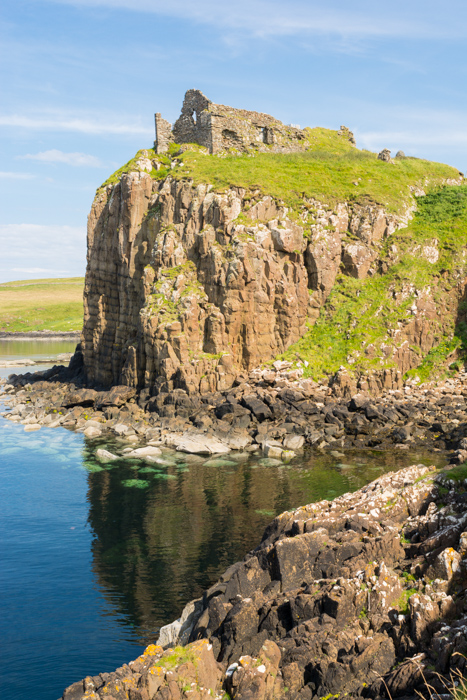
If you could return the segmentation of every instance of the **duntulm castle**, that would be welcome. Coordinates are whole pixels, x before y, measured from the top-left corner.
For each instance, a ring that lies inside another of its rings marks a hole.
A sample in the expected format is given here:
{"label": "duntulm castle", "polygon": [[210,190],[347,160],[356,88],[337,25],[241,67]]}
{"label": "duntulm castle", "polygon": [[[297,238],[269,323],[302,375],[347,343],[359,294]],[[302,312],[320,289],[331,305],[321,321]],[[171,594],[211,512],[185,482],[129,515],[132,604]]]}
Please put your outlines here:
{"label": "duntulm castle", "polygon": [[186,92],[181,113],[173,126],[157,112],[155,116],[156,135],[155,146],[156,153],[165,153],[170,142],[181,143],[195,143],[205,147],[212,154],[235,149],[241,152],[253,149],[261,151],[286,152],[306,150],[307,142],[305,131],[295,126],[286,125],[268,114],[238,109],[213,103],[199,90],[191,89]]}

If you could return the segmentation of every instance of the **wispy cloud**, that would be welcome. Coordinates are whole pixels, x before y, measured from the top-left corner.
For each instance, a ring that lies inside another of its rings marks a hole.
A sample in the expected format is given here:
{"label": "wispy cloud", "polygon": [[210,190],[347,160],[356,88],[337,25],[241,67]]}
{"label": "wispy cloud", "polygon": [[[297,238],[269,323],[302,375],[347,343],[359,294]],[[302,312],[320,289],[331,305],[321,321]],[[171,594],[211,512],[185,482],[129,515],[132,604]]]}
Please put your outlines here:
{"label": "wispy cloud", "polygon": [[33,174],[27,173],[18,172],[0,171],[0,179],[28,180],[35,177]]}
{"label": "wispy cloud", "polygon": [[358,146],[376,151],[386,147],[396,151],[400,149],[406,151],[408,155],[414,155],[425,157],[431,153],[455,153],[461,157],[467,144],[467,133],[464,127],[466,115],[460,110],[409,108],[400,105],[384,108],[362,103],[358,111],[366,113],[369,117],[368,121],[374,124],[381,124],[381,128],[377,129],[354,128]]}
{"label": "wispy cloud", "polygon": [[0,115],[0,126],[12,127],[21,129],[36,130],[52,130],[76,132],[95,135],[104,134],[132,135],[139,134],[147,136],[153,134],[154,130],[137,123],[114,123],[107,121],[103,118],[98,120],[74,118],[40,117],[34,117],[17,114],[4,115]]}
{"label": "wispy cloud", "polygon": [[86,227],[75,227],[64,225],[51,225],[25,224],[0,224],[0,248],[2,252],[0,263],[0,282],[15,280],[20,276],[31,278],[42,276],[58,277],[66,275],[73,276],[84,276],[86,255]]}
{"label": "wispy cloud", "polygon": [[57,149],[52,149],[34,154],[28,154],[17,157],[21,159],[26,159],[39,161],[47,163],[54,163],[63,164],[80,167],[87,167],[100,168],[106,166],[95,156],[79,152],[75,152],[67,153]]}
{"label": "wispy cloud", "polygon": [[173,0],[169,3],[164,0],[51,0],[59,3],[94,8],[98,6],[116,10],[121,9],[162,15],[193,20],[201,24],[209,24],[228,29],[245,29],[247,33],[261,37],[310,33],[362,37],[398,37],[415,38],[419,37],[452,38],[465,36],[467,27],[462,0],[451,0],[449,13],[437,0],[414,0],[410,3],[400,0],[384,5],[366,0],[355,0],[349,10],[340,0],[330,0],[325,4],[316,0],[291,0],[286,4],[279,0],[238,0],[220,5],[218,0]]}

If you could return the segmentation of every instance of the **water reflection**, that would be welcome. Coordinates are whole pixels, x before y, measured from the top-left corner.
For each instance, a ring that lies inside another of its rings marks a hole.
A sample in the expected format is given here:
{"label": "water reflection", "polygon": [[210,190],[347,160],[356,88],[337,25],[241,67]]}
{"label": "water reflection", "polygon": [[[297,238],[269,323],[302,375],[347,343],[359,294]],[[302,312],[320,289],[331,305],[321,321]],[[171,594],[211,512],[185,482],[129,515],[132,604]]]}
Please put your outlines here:
{"label": "water reflection", "polygon": [[0,339],[0,359],[6,361],[22,358],[37,360],[56,356],[57,354],[74,352],[78,340],[49,340],[51,339],[35,340]]}
{"label": "water reflection", "polygon": [[[198,596],[230,565],[259,543],[264,527],[278,513],[321,498],[331,499],[347,491],[359,488],[382,473],[415,463],[444,464],[443,457],[411,452],[349,452],[344,459],[320,454],[310,454],[287,465],[264,466],[260,457],[229,457],[219,460],[207,460],[171,453],[164,455],[171,465],[147,465],[140,461],[121,461],[103,469],[92,458],[94,444],[88,444],[87,467],[90,471],[88,478],[89,522],[95,536],[92,546],[93,569],[105,593],[114,604],[118,601],[119,611],[134,628],[142,643],[153,641],[159,627],[177,617],[186,602]],[[115,450],[115,446],[107,442],[105,447]]]}

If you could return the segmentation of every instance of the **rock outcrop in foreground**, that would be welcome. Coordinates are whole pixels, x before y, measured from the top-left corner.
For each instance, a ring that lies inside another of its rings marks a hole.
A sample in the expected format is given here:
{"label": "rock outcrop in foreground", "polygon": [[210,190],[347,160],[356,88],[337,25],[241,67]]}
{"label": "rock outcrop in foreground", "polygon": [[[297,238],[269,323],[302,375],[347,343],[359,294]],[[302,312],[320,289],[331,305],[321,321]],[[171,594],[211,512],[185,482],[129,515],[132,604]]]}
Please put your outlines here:
{"label": "rock outcrop in foreground", "polygon": [[453,672],[464,673],[467,648],[467,555],[466,469],[458,467],[441,475],[426,467],[414,466],[383,476],[354,494],[346,494],[332,502],[322,501],[279,515],[268,527],[259,546],[231,568],[200,599],[189,604],[178,621],[161,630],[158,646],[150,645],[141,657],[111,674],[102,674],[74,684],[65,691],[62,700],[173,700],[230,697],[239,700],[285,698],[305,700],[334,697],[374,698],[415,698],[419,692],[428,697],[428,684],[438,693],[446,692],[442,679]]}

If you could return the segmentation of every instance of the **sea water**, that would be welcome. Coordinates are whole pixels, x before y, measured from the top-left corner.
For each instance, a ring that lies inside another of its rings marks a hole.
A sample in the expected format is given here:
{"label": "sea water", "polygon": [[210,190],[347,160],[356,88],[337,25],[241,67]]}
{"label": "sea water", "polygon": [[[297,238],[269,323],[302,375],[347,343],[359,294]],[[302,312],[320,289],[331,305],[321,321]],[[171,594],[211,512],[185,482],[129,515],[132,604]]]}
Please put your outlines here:
{"label": "sea water", "polygon": [[19,358],[24,359],[41,360],[54,357],[60,354],[74,352],[78,340],[61,339],[53,340],[47,338],[31,340],[19,339],[5,338],[0,340],[0,361],[11,361]]}

